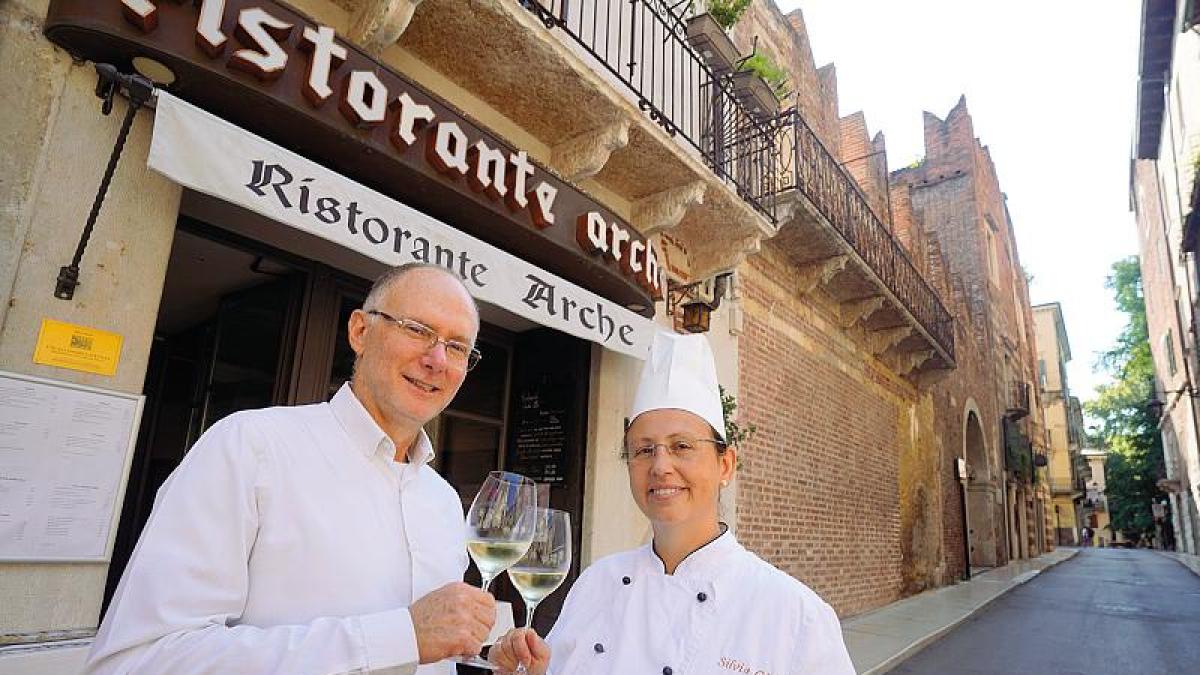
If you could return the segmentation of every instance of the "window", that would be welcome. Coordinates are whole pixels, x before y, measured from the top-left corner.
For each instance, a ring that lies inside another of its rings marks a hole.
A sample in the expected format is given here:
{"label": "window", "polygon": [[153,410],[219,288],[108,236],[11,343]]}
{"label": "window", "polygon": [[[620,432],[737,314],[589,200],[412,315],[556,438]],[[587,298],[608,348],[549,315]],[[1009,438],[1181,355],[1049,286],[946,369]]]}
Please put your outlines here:
{"label": "window", "polygon": [[1045,361],[1043,359],[1039,359],[1038,363],[1039,381],[1040,388],[1045,392],[1047,389],[1047,373]]}
{"label": "window", "polygon": [[996,245],[995,238],[990,228],[986,231],[987,257],[989,276],[992,284],[999,287],[999,260]]}
{"label": "window", "polygon": [[1162,340],[1162,346],[1168,368],[1168,374],[1173,377],[1177,371],[1177,366],[1175,358],[1172,329],[1168,329]]}

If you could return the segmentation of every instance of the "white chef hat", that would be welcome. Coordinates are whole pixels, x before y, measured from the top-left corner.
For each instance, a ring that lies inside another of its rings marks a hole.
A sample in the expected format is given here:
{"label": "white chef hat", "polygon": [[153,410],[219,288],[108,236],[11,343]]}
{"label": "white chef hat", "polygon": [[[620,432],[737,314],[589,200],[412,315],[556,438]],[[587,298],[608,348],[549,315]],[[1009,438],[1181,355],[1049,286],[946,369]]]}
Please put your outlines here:
{"label": "white chef hat", "polygon": [[707,339],[701,334],[682,335],[659,331],[654,337],[649,357],[644,366],[629,417],[630,421],[645,412],[660,409],[680,409],[695,414],[709,423],[723,442],[726,432],[714,357]]}

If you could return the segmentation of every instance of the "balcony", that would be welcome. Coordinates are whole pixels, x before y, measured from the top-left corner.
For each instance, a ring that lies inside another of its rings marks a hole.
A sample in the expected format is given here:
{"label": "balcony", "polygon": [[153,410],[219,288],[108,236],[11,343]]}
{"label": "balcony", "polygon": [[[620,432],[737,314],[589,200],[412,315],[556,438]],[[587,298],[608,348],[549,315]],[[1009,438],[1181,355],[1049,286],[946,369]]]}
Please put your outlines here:
{"label": "balcony", "polygon": [[1011,384],[1009,388],[1006,415],[1009,419],[1018,420],[1028,415],[1030,411],[1030,387],[1028,383],[1022,382],[1016,382]]}
{"label": "balcony", "polygon": [[621,83],[636,100],[638,107],[671,136],[683,140],[717,176],[734,188],[739,196],[774,223],[775,139],[770,122],[748,108],[742,97],[735,95],[728,73],[716,74],[688,42],[686,23],[666,3],[640,0],[518,0],[524,7],[534,13],[550,29],[559,29],[611,76]]}
{"label": "balcony", "polygon": [[771,242],[786,251],[795,263],[812,275],[839,304],[846,323],[862,323],[877,354],[888,353],[904,374],[923,374],[955,367],[954,321],[934,289],[928,284],[897,240],[874,213],[856,181],[842,167],[800,115],[792,109],[778,117],[780,194],[779,198],[780,232]]}
{"label": "balcony", "polygon": [[[725,77],[717,77],[687,41],[686,24],[658,0],[442,0],[419,3],[395,47],[386,46],[383,56],[413,78],[444,94],[453,104],[478,116],[562,177],[597,197],[647,236],[668,230],[687,252],[687,274],[696,280],[729,268],[775,232],[776,153],[772,122],[756,117],[732,91]],[[371,7],[396,4],[347,0],[356,17]]]}

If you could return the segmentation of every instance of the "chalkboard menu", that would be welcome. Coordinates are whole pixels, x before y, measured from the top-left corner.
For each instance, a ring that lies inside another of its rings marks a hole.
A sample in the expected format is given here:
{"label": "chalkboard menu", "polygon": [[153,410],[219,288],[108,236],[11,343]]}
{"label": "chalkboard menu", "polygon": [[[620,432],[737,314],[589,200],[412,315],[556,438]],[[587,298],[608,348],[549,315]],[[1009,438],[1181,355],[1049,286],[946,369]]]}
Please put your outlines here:
{"label": "chalkboard menu", "polygon": [[518,390],[515,414],[515,435],[506,466],[508,470],[523,474],[538,483],[561,484],[567,480],[570,453],[567,447],[569,431],[572,427],[573,388],[570,382],[550,376],[537,383]]}

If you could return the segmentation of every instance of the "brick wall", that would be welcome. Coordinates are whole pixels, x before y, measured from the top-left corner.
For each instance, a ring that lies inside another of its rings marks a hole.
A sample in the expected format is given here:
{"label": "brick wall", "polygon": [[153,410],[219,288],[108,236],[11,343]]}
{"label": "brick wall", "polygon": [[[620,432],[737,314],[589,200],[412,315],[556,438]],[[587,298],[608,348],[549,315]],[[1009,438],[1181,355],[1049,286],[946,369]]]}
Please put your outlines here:
{"label": "brick wall", "polygon": [[[926,156],[919,165],[891,173],[891,181],[898,236],[910,252],[924,251],[929,277],[958,321],[957,369],[934,389],[938,435],[946,454],[942,498],[945,550],[949,567],[961,568],[963,530],[958,485],[952,480],[954,459],[963,455],[964,443],[962,428],[967,400],[978,406],[980,422],[986,438],[991,478],[997,490],[1003,489],[1004,469],[1000,424],[1010,400],[1008,382],[1036,383],[1036,342],[1027,285],[1020,262],[1012,226],[990,152],[976,139],[964,98],[943,119],[926,112],[924,116]],[[1031,414],[1019,423],[1038,449],[1043,445],[1043,420],[1036,387],[1032,387]],[[997,559],[1003,561],[1006,536],[1003,505],[992,505]]]}
{"label": "brick wall", "polygon": [[888,228],[889,210],[887,199],[887,182],[885,174],[885,145],[883,135],[877,133],[874,139],[870,137],[865,115],[860,111],[840,119],[840,155],[839,160],[860,187],[877,218]]}
{"label": "brick wall", "polygon": [[745,330],[739,342],[740,411],[759,431],[743,450],[739,484],[739,540],[766,560],[811,586],[845,617],[891,602],[902,596],[899,458],[913,393],[835,325],[828,311],[810,298],[796,298],[788,289],[795,287],[795,269],[770,245],[740,268]]}

